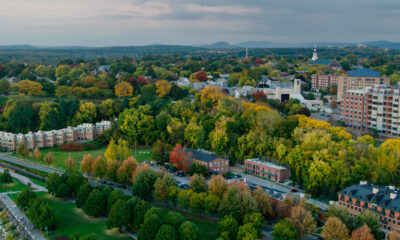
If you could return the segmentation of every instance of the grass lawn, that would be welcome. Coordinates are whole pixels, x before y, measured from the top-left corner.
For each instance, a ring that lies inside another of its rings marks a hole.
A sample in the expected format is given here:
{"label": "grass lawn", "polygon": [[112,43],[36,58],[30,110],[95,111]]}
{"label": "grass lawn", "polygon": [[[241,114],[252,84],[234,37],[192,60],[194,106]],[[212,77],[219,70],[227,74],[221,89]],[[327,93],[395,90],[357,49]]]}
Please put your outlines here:
{"label": "grass lawn", "polygon": [[[54,148],[50,149],[46,149],[40,150],[41,154],[41,158],[38,161],[43,164],[47,164],[43,161],[44,156],[49,152],[51,151],[55,159],[54,163],[51,165],[57,168],[66,169],[65,164],[64,164],[69,155],[76,161],[77,166],[79,166],[79,164],[82,159],[84,155],[90,154],[95,158],[99,156],[103,156],[104,158],[104,153],[106,149],[106,147],[98,149],[94,150],[93,150],[73,152],[68,152],[58,151],[58,150]],[[138,149],[136,153],[136,155],[134,150],[132,150],[132,155],[136,158],[138,162],[142,162],[147,160],[151,160],[152,155],[151,154],[151,150],[147,148],[145,149]],[[26,159],[36,162],[38,162],[28,156]],[[11,154],[12,156],[21,158],[22,157],[15,155],[17,154]]]}
{"label": "grass lawn", "polygon": [[[105,221],[103,218],[93,218],[88,216],[80,209],[78,209],[74,203],[70,202],[63,201],[55,198],[47,193],[42,192],[38,193],[39,197],[44,198],[50,205],[54,210],[56,215],[57,223],[57,230],[49,232],[49,238],[54,240],[56,236],[63,235],[68,237],[77,232],[80,236],[93,235],[96,240],[131,240],[132,238],[125,234],[121,234],[116,231],[111,231],[106,228]],[[13,194],[10,194],[10,198],[15,199],[17,195]]]}
{"label": "grass lawn", "polygon": [[[185,219],[194,223],[198,226],[199,230],[200,239],[203,240],[207,240],[216,239],[220,236],[219,235],[217,227],[217,222],[211,220],[206,217],[198,216],[199,215],[194,215],[183,212],[179,212],[181,215],[185,217]],[[162,214],[166,214],[170,211],[176,211],[176,210],[165,206],[157,205],[156,207],[160,208],[162,212]]]}
{"label": "grass lawn", "polygon": [[25,185],[18,180],[14,178],[12,178],[12,183],[8,183],[0,184],[0,192],[6,192],[21,191],[26,188],[26,185]]}

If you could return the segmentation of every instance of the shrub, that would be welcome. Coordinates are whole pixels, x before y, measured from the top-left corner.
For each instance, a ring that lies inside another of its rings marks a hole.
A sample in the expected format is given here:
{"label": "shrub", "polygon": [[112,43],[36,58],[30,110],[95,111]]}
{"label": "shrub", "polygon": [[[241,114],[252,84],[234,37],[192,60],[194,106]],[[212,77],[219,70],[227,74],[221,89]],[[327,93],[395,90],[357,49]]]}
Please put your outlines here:
{"label": "shrub", "polygon": [[82,151],[84,150],[84,146],[82,144],[78,143],[65,143],[67,144],[63,144],[58,147],[60,151],[67,152]]}

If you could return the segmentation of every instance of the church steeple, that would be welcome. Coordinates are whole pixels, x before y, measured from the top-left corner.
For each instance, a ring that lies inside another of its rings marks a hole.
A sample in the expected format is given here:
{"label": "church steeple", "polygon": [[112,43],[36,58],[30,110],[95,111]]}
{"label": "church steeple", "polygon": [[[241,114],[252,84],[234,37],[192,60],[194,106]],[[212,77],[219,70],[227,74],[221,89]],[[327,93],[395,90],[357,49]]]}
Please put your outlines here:
{"label": "church steeple", "polygon": [[318,59],[317,50],[316,43],[314,49],[314,50],[312,58],[312,61],[314,61]]}

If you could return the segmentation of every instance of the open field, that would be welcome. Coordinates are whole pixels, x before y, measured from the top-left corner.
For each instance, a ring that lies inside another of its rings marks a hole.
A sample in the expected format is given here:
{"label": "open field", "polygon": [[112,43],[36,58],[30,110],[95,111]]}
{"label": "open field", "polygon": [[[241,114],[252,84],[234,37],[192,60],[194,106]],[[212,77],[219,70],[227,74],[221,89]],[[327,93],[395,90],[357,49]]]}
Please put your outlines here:
{"label": "open field", "polygon": [[27,186],[25,185],[16,179],[14,177],[12,180],[12,183],[8,183],[0,184],[0,192],[6,192],[21,191]]}
{"label": "open field", "polygon": [[[73,152],[67,152],[59,151],[57,148],[45,149],[40,150],[41,156],[38,161],[35,160],[27,155],[26,159],[34,162],[38,162],[44,164],[46,164],[43,159],[48,152],[52,152],[55,159],[54,163],[51,166],[62,169],[66,169],[65,164],[64,164],[69,155],[75,160],[77,167],[84,155],[91,154],[95,158],[99,156],[103,156],[104,158],[104,154],[106,147],[98,149],[94,150],[81,151]],[[135,150],[132,150],[132,155],[136,158],[138,162],[142,162],[147,160],[151,160],[151,150],[146,148],[144,149],[137,149],[136,153],[135,155]],[[10,156],[17,157],[21,158],[22,157],[15,154],[11,154]]]}

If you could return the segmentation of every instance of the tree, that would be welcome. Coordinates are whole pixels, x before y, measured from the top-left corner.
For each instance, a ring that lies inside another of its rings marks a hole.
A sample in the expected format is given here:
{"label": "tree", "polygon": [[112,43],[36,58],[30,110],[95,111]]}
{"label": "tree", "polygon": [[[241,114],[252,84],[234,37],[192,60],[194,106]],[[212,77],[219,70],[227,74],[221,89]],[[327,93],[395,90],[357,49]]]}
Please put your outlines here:
{"label": "tree", "polygon": [[115,95],[118,97],[129,97],[133,95],[133,87],[127,82],[123,81],[115,85]]}
{"label": "tree", "polygon": [[76,196],[80,188],[86,181],[81,172],[77,169],[71,169],[67,171],[68,177],[66,182],[70,188],[73,196]]}
{"label": "tree", "polygon": [[353,231],[351,236],[350,240],[375,240],[375,238],[368,226],[365,223],[363,226]]}
{"label": "tree", "polygon": [[52,164],[53,163],[55,159],[53,155],[52,156],[52,152],[48,152],[44,157],[44,161],[46,162],[48,166]]}
{"label": "tree", "polygon": [[194,77],[197,81],[202,82],[203,82],[207,81],[208,77],[207,78],[207,73],[205,71],[201,70],[199,71],[196,73],[195,73]]}
{"label": "tree", "polygon": [[122,139],[119,139],[117,144],[114,140],[111,140],[104,154],[105,157],[107,161],[108,162],[112,160],[116,160],[121,162],[126,159],[131,155],[131,151],[129,147],[128,142]]}
{"label": "tree", "polygon": [[119,231],[122,232],[122,228],[128,224],[128,220],[127,209],[126,203],[122,200],[120,199],[114,203],[108,215],[108,217],[106,221],[106,225],[108,229],[114,228],[118,228]]}
{"label": "tree", "polygon": [[157,88],[156,92],[157,92],[159,98],[161,98],[167,95],[170,91],[172,87],[172,86],[168,81],[164,80],[160,80],[155,83],[156,88]]}
{"label": "tree", "polygon": [[94,161],[93,166],[93,175],[101,179],[102,178],[106,175],[107,171],[107,164],[105,160],[102,156],[98,156]]}
{"label": "tree", "polygon": [[126,195],[124,194],[122,190],[117,188],[118,189],[114,189],[108,196],[107,201],[107,212],[109,212],[116,201],[117,202],[118,200],[122,200],[126,199]]}
{"label": "tree", "polygon": [[248,214],[245,216],[244,221],[245,225],[247,223],[253,224],[251,225],[256,229],[257,233],[257,236],[260,236],[262,231],[262,228],[264,224],[264,220],[262,214],[258,212],[253,212],[255,213]]}
{"label": "tree", "polygon": [[84,205],[86,201],[93,189],[93,188],[89,183],[85,183],[87,184],[82,185],[79,190],[77,196],[76,200],[76,204],[78,208],[82,208]]}
{"label": "tree", "polygon": [[93,158],[91,154],[86,154],[82,159],[80,163],[80,170],[85,173],[90,174],[92,174],[93,170],[94,161]]}
{"label": "tree", "polygon": [[310,213],[302,206],[299,205],[292,208],[290,214],[289,221],[294,225],[298,232],[300,238],[306,234],[310,234],[314,232],[316,228],[316,224],[314,219]]}
{"label": "tree", "polygon": [[34,157],[37,162],[40,158],[41,156],[41,153],[37,147],[34,151]]}
{"label": "tree", "polygon": [[220,203],[220,198],[212,194],[209,194],[205,197],[204,202],[204,207],[206,212],[210,214],[216,214],[218,212],[218,208]]}
{"label": "tree", "polygon": [[298,237],[298,233],[294,225],[287,219],[284,219],[280,221],[273,227],[273,231],[272,234],[275,240],[296,240],[300,237]]}
{"label": "tree", "polygon": [[185,220],[185,219],[181,214],[177,212],[169,211],[164,218],[165,223],[172,226],[176,229],[178,229]]}
{"label": "tree", "polygon": [[165,224],[163,225],[162,225],[158,231],[158,232],[155,239],[158,240],[178,240],[178,237],[177,232],[173,226]]}
{"label": "tree", "polygon": [[158,201],[160,201],[167,202],[170,188],[176,185],[176,181],[172,175],[168,173],[166,173],[162,178],[158,178],[155,183],[154,186],[154,199]]}
{"label": "tree", "polygon": [[97,117],[97,109],[96,105],[92,102],[82,102],[80,103],[79,112],[78,110],[73,120],[73,123],[76,125],[84,123],[91,123],[95,121]]}
{"label": "tree", "polygon": [[221,174],[217,175],[213,175],[210,180],[208,186],[208,192],[222,199],[225,193],[228,188],[228,185],[226,181]]}
{"label": "tree", "polygon": [[67,198],[71,196],[71,192],[70,188],[67,184],[63,183],[57,188],[57,190],[55,195],[57,198],[61,198],[63,199]]}
{"label": "tree", "polygon": [[115,118],[120,111],[120,104],[119,104],[115,101],[111,99],[107,99],[100,104],[99,109],[100,114],[106,118],[111,120],[111,119]]}
{"label": "tree", "polygon": [[18,87],[18,92],[23,93],[27,95],[41,96],[43,95],[42,88],[43,88],[41,84],[40,83],[28,80],[23,80],[19,82],[14,84],[14,85]]}
{"label": "tree", "polygon": [[106,211],[104,211],[105,207],[105,199],[103,195],[99,190],[95,189],[89,195],[87,199],[83,208],[84,212],[90,216],[98,217],[99,216]]}
{"label": "tree", "polygon": [[273,201],[269,195],[263,191],[263,189],[259,186],[257,186],[255,190],[253,192],[253,196],[257,203],[258,207],[258,208],[265,217],[270,216],[274,216],[273,203]]}
{"label": "tree", "polygon": [[362,227],[365,223],[371,231],[373,235],[374,235],[376,239],[380,239],[382,233],[380,229],[380,221],[378,217],[375,213],[372,212],[367,210],[367,211],[362,212],[361,214],[357,216],[356,223],[358,227]]}
{"label": "tree", "polygon": [[23,142],[22,142],[18,144],[17,150],[17,154],[23,157],[24,158],[29,154],[29,150],[27,149],[27,145]]}
{"label": "tree", "polygon": [[226,215],[222,220],[218,222],[218,230],[221,236],[222,235],[227,235],[229,240],[233,240],[236,239],[238,228],[238,223],[235,218],[230,215]]}
{"label": "tree", "polygon": [[266,96],[264,92],[261,92],[259,91],[254,94],[254,98],[255,102],[263,102],[266,98]]}
{"label": "tree", "polygon": [[59,174],[55,172],[48,177],[47,182],[47,188],[49,193],[55,195],[58,187],[62,182],[62,180]]}
{"label": "tree", "polygon": [[12,182],[12,178],[10,174],[8,169],[4,169],[4,171],[0,176],[0,183],[10,183]]}
{"label": "tree", "polygon": [[118,175],[117,173],[121,163],[116,160],[109,160],[107,165],[107,175],[110,180],[114,182],[118,181]]}
{"label": "tree", "polygon": [[348,240],[349,231],[346,226],[339,218],[335,217],[329,217],[326,222],[323,228],[321,235],[324,239],[329,240]]}
{"label": "tree", "polygon": [[150,207],[149,203],[143,200],[139,200],[136,205],[133,212],[133,224],[132,224],[134,229],[139,230],[143,224],[146,213],[149,209]]}
{"label": "tree", "polygon": [[254,240],[258,239],[257,232],[257,231],[254,226],[250,223],[247,223],[239,227],[237,236],[237,240]]}
{"label": "tree", "polygon": [[52,230],[56,229],[56,221],[55,214],[53,210],[44,200],[40,199],[35,199],[34,201],[33,199],[31,206],[28,208],[27,215],[34,225],[38,228],[42,230]]}
{"label": "tree", "polygon": [[397,232],[393,230],[393,232],[392,230],[388,236],[388,240],[400,240],[400,234]]}
{"label": "tree", "polygon": [[349,230],[353,230],[355,226],[354,227],[355,223],[354,220],[350,215],[349,211],[344,207],[333,204],[332,204],[328,206],[326,216],[329,217],[336,217],[340,219],[341,221],[341,222],[345,224]]}
{"label": "tree", "polygon": [[203,175],[194,174],[190,179],[189,184],[193,191],[194,191],[198,193],[202,192],[206,192],[207,190],[207,182]]}
{"label": "tree", "polygon": [[211,144],[211,147],[215,152],[220,153],[224,151],[228,145],[229,141],[229,139],[227,130],[227,125],[229,120],[227,117],[223,116],[215,123],[215,127],[213,131],[209,134],[209,140]]}
{"label": "tree", "polygon": [[141,171],[134,177],[132,187],[132,191],[133,195],[134,195],[147,200],[151,199],[154,187],[154,184],[157,178],[157,176],[156,172],[152,169],[145,169]]}
{"label": "tree", "polygon": [[0,80],[0,93],[7,95],[9,94],[7,93],[9,93],[11,89],[11,85],[10,84],[6,78],[4,78]]}
{"label": "tree", "polygon": [[[189,170],[189,174],[192,175],[197,174],[206,177],[210,175],[210,171],[208,169],[205,165],[198,163],[197,162],[193,163],[190,162],[189,165],[191,165]],[[185,156],[183,167],[183,169],[186,169],[188,167],[185,167],[186,163],[188,163],[188,161],[194,159],[190,156],[190,158],[188,155],[192,155],[192,153],[187,153]],[[185,159],[188,158],[190,159]]]}
{"label": "tree", "polygon": [[231,215],[239,222],[243,220],[245,215],[249,214],[257,210],[257,203],[253,197],[252,197],[250,192],[248,188],[237,186],[230,186],[224,195],[219,210],[220,216]]}
{"label": "tree", "polygon": [[179,228],[179,239],[182,240],[198,240],[199,238],[199,230],[197,226],[191,222],[189,221],[187,221],[183,223],[182,224]]}
{"label": "tree", "polygon": [[65,164],[65,166],[69,169],[71,169],[75,167],[76,165],[76,163],[74,159],[70,156],[66,159]]}
{"label": "tree", "polygon": [[155,129],[155,122],[153,117],[152,112],[151,106],[146,104],[137,108],[126,109],[121,113],[119,117],[120,127],[121,131],[128,137],[135,142],[135,147],[138,141],[147,145],[153,142],[155,135],[154,131]]}
{"label": "tree", "polygon": [[175,166],[177,169],[181,169],[183,167],[183,163],[185,155],[185,148],[181,148],[183,147],[179,144],[176,144],[176,145],[172,150],[170,153],[169,161],[171,165]]}
{"label": "tree", "polygon": [[125,161],[123,161],[121,166],[118,170],[118,178],[120,182],[127,183],[132,182],[132,174],[135,170],[137,168],[138,164],[135,158],[131,156],[132,157],[128,157]]}
{"label": "tree", "polygon": [[30,187],[26,187],[24,190],[19,193],[16,199],[16,203],[19,208],[21,209],[25,209],[30,206],[30,204],[31,200],[36,198],[36,194],[34,193]]}
{"label": "tree", "polygon": [[147,218],[143,224],[143,225],[139,231],[138,236],[138,240],[154,240],[160,227],[161,227],[162,222],[158,215],[154,214]]}
{"label": "tree", "polygon": [[192,189],[185,189],[187,190],[183,190],[178,193],[178,206],[184,208],[189,208],[190,204],[190,200],[192,196],[194,193]]}
{"label": "tree", "polygon": [[40,105],[39,117],[40,119],[40,129],[43,130],[49,130],[58,129],[63,126],[61,126],[58,109],[59,105],[59,104],[52,102],[45,102]]}

